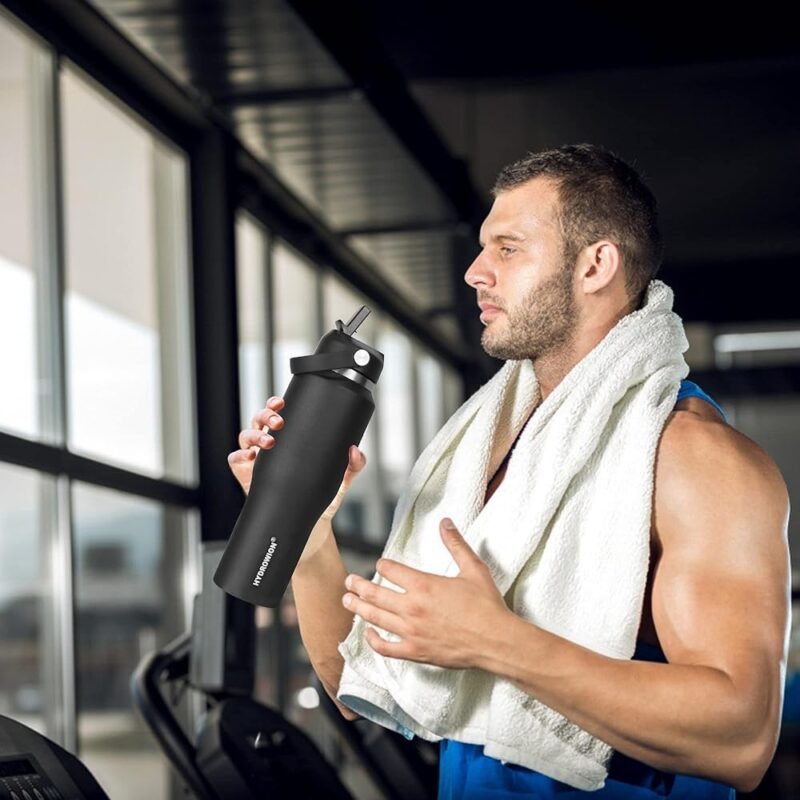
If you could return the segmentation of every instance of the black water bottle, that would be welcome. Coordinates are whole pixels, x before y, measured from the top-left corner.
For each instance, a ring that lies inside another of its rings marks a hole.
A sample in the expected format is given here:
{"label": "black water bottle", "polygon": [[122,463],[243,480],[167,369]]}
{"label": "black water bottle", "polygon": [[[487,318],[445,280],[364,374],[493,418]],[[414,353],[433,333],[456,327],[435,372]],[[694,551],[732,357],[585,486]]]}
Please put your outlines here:
{"label": "black water bottle", "polygon": [[314,354],[290,359],[292,378],[284,395],[285,405],[280,413],[285,423],[281,430],[274,432],[276,446],[268,451],[260,451],[256,458],[249,493],[214,576],[214,582],[229,594],[256,605],[274,607],[278,605],[314,526],[337,493],[348,464],[350,445],[359,444],[374,411],[373,390],[383,368],[383,354],[352,336],[371,310],[363,305],[346,324],[336,320],[336,328],[323,336]]}

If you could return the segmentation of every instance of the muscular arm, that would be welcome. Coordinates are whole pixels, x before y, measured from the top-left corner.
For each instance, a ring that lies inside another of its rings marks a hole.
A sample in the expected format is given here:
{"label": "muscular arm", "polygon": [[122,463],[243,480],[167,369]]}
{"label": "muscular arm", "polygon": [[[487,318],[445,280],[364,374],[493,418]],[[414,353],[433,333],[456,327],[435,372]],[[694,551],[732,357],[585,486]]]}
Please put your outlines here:
{"label": "muscular arm", "polygon": [[545,631],[513,614],[500,595],[487,567],[455,530],[441,535],[461,571],[454,577],[431,575],[392,560],[380,559],[377,571],[404,590],[402,594],[351,574],[346,581],[345,606],[375,625],[398,635],[399,641],[386,641],[368,627],[366,640],[379,654],[453,668],[480,668],[506,678],[623,753],[666,771],[704,776],[746,790],[756,787],[772,756],[778,732],[788,633],[789,578],[787,541],[788,497],[783,481],[771,460],[750,440],[705,413],[678,412],[669,419],[657,455],[654,501],[654,538],[659,557],[654,572],[651,601],[655,628],[669,663],[661,664],[608,658]]}
{"label": "muscular arm", "polygon": [[338,651],[338,643],[345,639],[352,626],[353,614],[342,606],[341,599],[346,571],[333,534],[330,521],[322,519],[316,525],[327,526],[323,543],[310,558],[303,559],[298,565],[292,578],[292,586],[302,640],[312,665],[323,687],[347,719],[357,719],[357,715],[337,700],[336,695],[343,668],[343,660]]}
{"label": "muscular arm", "polygon": [[504,676],[622,752],[663,770],[706,776],[744,790],[755,788],[771,759],[778,734],[788,632],[789,575],[786,533],[789,497],[775,465],[755,444],[729,427],[693,414],[674,414],[665,429],[658,452],[654,504],[654,532],[661,554],[655,569],[652,593],[653,619],[668,665],[607,658],[546,632],[509,613],[509,621],[501,635],[484,644],[475,665]]}
{"label": "muscular arm", "polygon": [[354,445],[350,448],[348,466],[337,494],[314,527],[292,577],[292,586],[301,637],[311,663],[323,687],[346,719],[353,720],[360,717],[339,701],[336,696],[345,661],[338,652],[338,644],[344,640],[352,627],[353,613],[342,607],[340,601],[346,570],[333,533],[332,521],[354,479],[367,463],[364,454]]}

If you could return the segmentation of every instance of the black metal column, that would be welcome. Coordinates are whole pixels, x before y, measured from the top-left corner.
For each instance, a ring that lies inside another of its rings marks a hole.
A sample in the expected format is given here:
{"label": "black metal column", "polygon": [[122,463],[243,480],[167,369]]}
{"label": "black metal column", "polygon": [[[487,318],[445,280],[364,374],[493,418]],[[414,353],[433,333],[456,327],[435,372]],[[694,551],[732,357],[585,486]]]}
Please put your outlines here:
{"label": "black metal column", "polygon": [[223,539],[230,534],[242,505],[243,495],[227,464],[227,453],[236,448],[239,429],[239,392],[235,270],[235,193],[232,189],[235,159],[233,143],[217,130],[209,129],[199,139],[191,154],[191,207],[194,278],[194,310],[197,404],[197,443],[203,540]]}
{"label": "black metal column", "polygon": [[[202,541],[219,540],[229,537],[243,503],[243,495],[227,464],[227,454],[238,447],[239,417],[239,386],[235,251],[236,190],[235,142],[219,129],[209,128],[197,141],[191,152],[191,188],[194,312],[197,410],[197,441]],[[253,685],[255,632],[253,607],[228,596],[225,611],[225,664],[238,674],[249,673],[249,686]],[[226,664],[231,658],[238,663]]]}

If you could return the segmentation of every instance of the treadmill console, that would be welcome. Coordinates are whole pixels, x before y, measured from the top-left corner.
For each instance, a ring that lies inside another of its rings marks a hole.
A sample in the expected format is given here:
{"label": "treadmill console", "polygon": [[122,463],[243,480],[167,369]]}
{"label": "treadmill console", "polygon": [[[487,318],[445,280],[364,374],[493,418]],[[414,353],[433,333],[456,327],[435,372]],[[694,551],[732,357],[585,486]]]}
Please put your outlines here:
{"label": "treadmill console", "polygon": [[52,741],[26,726],[0,714],[0,800],[108,800],[108,797],[88,770],[77,758]]}
{"label": "treadmill console", "polygon": [[0,798],[16,800],[59,800],[63,798],[50,780],[46,777],[34,758],[30,755],[22,756],[0,757]]}

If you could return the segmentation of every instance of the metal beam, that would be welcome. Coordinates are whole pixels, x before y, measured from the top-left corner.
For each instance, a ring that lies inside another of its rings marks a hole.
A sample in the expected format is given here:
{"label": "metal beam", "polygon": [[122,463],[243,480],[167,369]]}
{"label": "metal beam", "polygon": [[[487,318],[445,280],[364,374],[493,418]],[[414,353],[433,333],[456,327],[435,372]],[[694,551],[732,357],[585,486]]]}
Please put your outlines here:
{"label": "metal beam", "polygon": [[[187,70],[192,84],[204,92],[208,92],[210,87],[216,86],[224,91],[230,89],[228,70],[219,69],[219,65],[209,58],[210,53],[225,52],[225,12],[223,0],[207,0],[203,3],[202,12],[198,13],[196,0],[174,0],[174,10],[178,24],[176,28],[177,37],[182,46]],[[202,46],[198,46],[198,34],[203,36]],[[219,84],[220,79],[224,84]]]}
{"label": "metal beam", "polygon": [[356,86],[361,88],[370,103],[451,204],[459,218],[478,229],[488,209],[471,183],[465,162],[453,156],[410,92],[401,74],[391,63],[378,44],[376,37],[366,21],[363,9],[351,0],[341,0],[337,3],[321,3],[316,0],[288,0],[290,5],[340,65]]}
{"label": "metal beam", "polygon": [[361,100],[364,92],[350,85],[339,86],[301,87],[274,88],[224,93],[215,92],[212,96],[214,104],[221,108],[237,108],[241,107],[293,103],[316,102],[334,99]]}
{"label": "metal beam", "polygon": [[385,225],[366,226],[355,228],[337,229],[336,233],[341,237],[362,236],[375,236],[396,234],[434,232],[443,233],[469,235],[469,228],[465,223],[445,220],[440,221],[432,220],[408,220],[410,221]]}
{"label": "metal beam", "polygon": [[179,507],[193,507],[199,503],[200,492],[196,489],[160,479],[151,478],[122,468],[77,455],[62,447],[33,441],[0,431],[0,463],[9,463],[55,476],[67,475],[73,480],[117,490]]}

